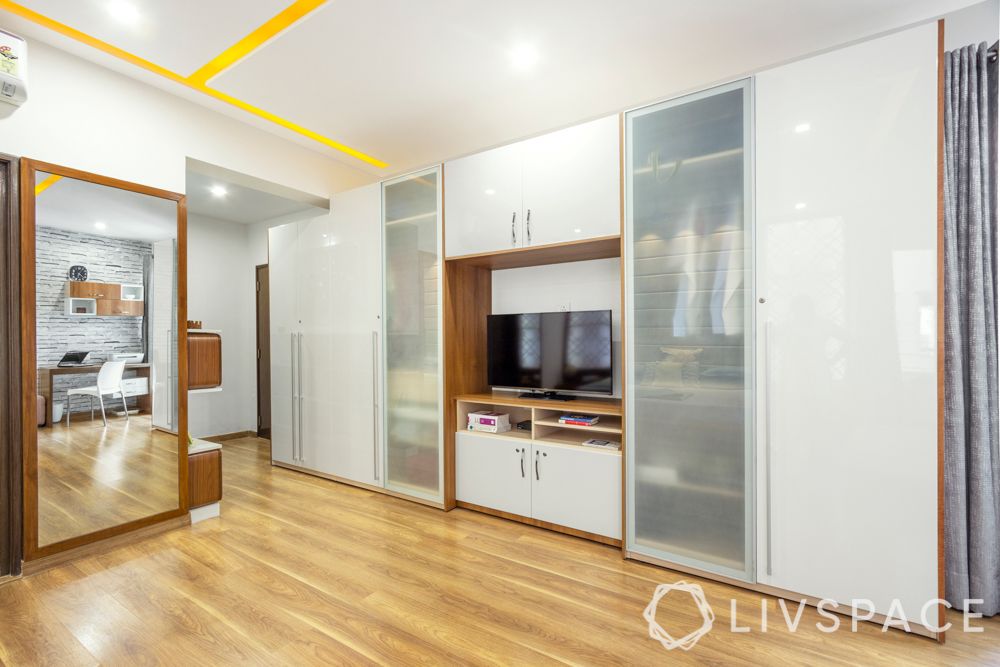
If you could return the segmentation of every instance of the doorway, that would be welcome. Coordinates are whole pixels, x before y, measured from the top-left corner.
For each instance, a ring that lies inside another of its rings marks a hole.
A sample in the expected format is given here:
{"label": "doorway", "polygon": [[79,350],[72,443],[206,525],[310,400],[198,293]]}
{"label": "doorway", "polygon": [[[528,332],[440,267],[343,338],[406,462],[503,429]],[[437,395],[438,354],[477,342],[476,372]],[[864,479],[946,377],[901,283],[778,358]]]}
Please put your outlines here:
{"label": "doorway", "polygon": [[256,265],[256,336],[257,384],[257,433],[258,437],[269,439],[271,434],[270,377],[271,368],[270,359],[270,350],[269,283],[268,264]]}

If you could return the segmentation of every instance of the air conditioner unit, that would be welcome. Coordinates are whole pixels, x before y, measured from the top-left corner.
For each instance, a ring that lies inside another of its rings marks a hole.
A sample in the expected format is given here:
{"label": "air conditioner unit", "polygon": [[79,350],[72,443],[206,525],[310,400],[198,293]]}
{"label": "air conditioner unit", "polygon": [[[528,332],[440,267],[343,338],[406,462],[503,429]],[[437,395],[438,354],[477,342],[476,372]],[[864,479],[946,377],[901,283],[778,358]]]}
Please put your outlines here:
{"label": "air conditioner unit", "polygon": [[19,106],[27,100],[27,46],[25,40],[18,36],[0,29],[0,101]]}

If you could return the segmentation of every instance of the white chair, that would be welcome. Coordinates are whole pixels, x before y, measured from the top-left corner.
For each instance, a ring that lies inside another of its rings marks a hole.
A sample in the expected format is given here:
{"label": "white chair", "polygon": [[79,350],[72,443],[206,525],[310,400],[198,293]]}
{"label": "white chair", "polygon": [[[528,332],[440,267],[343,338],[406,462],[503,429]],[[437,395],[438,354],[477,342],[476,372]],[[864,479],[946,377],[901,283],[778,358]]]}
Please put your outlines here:
{"label": "white chair", "polygon": [[129,415],[122,386],[122,378],[125,367],[125,361],[110,361],[103,364],[98,374],[96,385],[69,389],[67,393],[66,426],[70,427],[70,401],[73,396],[80,395],[90,396],[91,406],[91,419],[94,419],[94,397],[98,399],[100,405],[104,426],[107,427],[107,422],[103,400],[103,395],[110,395],[114,398],[120,395],[127,422]]}

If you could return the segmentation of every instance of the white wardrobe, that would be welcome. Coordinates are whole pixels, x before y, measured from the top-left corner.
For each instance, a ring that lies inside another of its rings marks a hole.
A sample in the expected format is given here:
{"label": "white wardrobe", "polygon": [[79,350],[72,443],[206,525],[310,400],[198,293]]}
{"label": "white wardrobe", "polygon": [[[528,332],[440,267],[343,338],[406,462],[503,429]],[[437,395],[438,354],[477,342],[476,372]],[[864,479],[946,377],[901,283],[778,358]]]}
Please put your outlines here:
{"label": "white wardrobe", "polygon": [[626,551],[633,558],[684,566],[813,600],[829,598],[850,609],[852,600],[870,600],[875,612],[935,627],[938,617],[936,323],[936,246],[937,28],[928,24],[760,73],[752,78],[626,114],[627,455],[628,473]]}
{"label": "white wardrobe", "polygon": [[330,214],[269,229],[269,240],[272,388],[272,458],[275,462],[367,484],[378,484],[381,471],[378,344],[381,307],[380,235],[379,231],[380,189],[375,184],[333,197]]}

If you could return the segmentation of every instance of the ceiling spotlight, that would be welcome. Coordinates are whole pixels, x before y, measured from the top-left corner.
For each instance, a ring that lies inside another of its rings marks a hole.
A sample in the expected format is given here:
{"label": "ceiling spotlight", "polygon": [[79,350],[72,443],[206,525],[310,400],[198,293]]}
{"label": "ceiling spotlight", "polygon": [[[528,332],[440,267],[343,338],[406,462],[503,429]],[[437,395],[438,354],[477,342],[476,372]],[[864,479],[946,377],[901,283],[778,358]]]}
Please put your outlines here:
{"label": "ceiling spotlight", "polygon": [[806,208],[806,204],[801,202],[795,204],[795,209],[798,210],[802,210]]}
{"label": "ceiling spotlight", "polygon": [[210,193],[217,198],[223,198],[227,196],[228,190],[224,186],[220,185],[214,185],[209,188]]}
{"label": "ceiling spotlight", "polygon": [[99,230],[105,230],[107,227],[106,223],[105,223],[101,221],[98,221],[94,223],[95,228]]}
{"label": "ceiling spotlight", "polygon": [[804,133],[810,131],[811,127],[809,123],[800,123],[795,126],[794,131],[797,133]]}
{"label": "ceiling spotlight", "polygon": [[489,196],[495,195],[496,193],[495,189],[489,188],[484,191],[485,194]]}
{"label": "ceiling spotlight", "polygon": [[515,46],[509,53],[509,60],[512,67],[518,70],[524,71],[530,69],[536,65],[540,58],[539,52],[533,45],[526,43],[522,43]]}
{"label": "ceiling spotlight", "polygon": [[111,17],[120,23],[127,25],[134,25],[138,23],[140,16],[139,10],[131,3],[126,0],[110,0],[106,6],[107,10]]}

